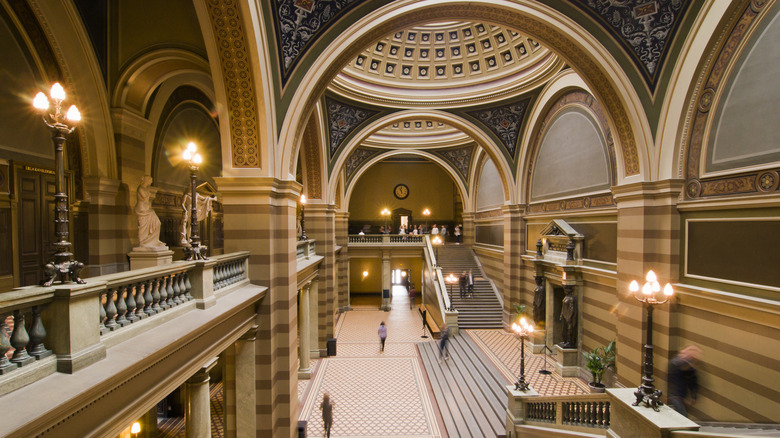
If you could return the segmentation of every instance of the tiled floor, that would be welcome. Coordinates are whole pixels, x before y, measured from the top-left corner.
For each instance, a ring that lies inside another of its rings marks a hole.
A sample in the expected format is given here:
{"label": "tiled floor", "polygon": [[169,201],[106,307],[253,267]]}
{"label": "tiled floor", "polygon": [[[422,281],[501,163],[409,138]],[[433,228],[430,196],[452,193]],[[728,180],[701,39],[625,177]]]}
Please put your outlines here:
{"label": "tiled floor", "polygon": [[[337,356],[320,359],[315,367],[312,380],[299,380],[300,419],[308,422],[307,437],[324,437],[320,406],[324,392],[329,392],[334,403],[334,418],[331,437],[446,437],[436,406],[425,379],[415,346],[420,341],[434,342],[431,338],[421,340],[422,322],[418,311],[409,309],[408,297],[402,288],[393,292],[393,310],[389,312],[378,310],[379,303],[362,300],[357,304],[353,300],[352,311],[341,314],[336,326]],[[476,330],[468,333],[510,381],[516,381],[520,365],[519,342],[515,336],[501,330]],[[587,393],[587,384],[579,379],[562,377],[556,374],[544,375],[538,373],[544,361],[544,356],[530,354],[530,344],[526,346],[526,376],[532,387],[542,395],[554,395]],[[388,336],[384,354],[380,352],[377,330],[382,320],[388,326]],[[553,369],[551,360],[547,369]]]}

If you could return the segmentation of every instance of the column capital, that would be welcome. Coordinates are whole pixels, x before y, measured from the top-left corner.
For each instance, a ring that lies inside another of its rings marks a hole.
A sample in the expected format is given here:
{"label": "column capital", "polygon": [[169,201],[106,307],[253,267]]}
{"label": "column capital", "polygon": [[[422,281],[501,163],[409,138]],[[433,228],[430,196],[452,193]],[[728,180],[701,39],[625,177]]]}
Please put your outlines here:
{"label": "column capital", "polygon": [[503,205],[501,208],[502,213],[505,217],[508,216],[521,216],[525,214],[526,210],[526,206],[518,204],[512,204],[510,205]]}
{"label": "column capital", "polygon": [[121,181],[117,179],[113,179],[100,176],[89,176],[84,178],[84,186],[90,203],[102,205],[115,205],[118,192]]}
{"label": "column capital", "polygon": [[684,185],[684,180],[680,179],[669,179],[660,181],[648,182],[640,182],[611,187],[613,197],[618,208],[626,208],[646,206],[676,205],[680,199]]}
{"label": "column capital", "polygon": [[209,381],[209,374],[210,370],[216,366],[218,362],[218,357],[212,358],[190,377],[187,381],[187,383],[192,384],[204,383]]}
{"label": "column capital", "polygon": [[255,341],[256,339],[259,326],[255,325],[252,325],[239,339],[243,341]]}

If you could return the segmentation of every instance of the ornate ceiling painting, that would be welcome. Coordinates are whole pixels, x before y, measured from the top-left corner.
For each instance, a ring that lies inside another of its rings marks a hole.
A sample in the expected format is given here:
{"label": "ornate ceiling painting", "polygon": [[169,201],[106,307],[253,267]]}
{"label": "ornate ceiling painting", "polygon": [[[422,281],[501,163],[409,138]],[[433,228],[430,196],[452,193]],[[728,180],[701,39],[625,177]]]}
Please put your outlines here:
{"label": "ornate ceiling painting", "polygon": [[614,1],[592,0],[571,1],[570,3],[580,8],[593,17],[624,47],[642,75],[652,93],[657,85],[663,63],[669,51],[670,45],[691,2],[686,0],[626,0]]}
{"label": "ornate ceiling painting", "polygon": [[279,59],[281,70],[282,88],[286,85],[291,73],[304,54],[320,35],[325,31],[341,16],[365,0],[272,0],[275,21],[274,26],[277,42]]}
{"label": "ornate ceiling painting", "polygon": [[439,156],[449,163],[453,168],[457,170],[466,187],[468,187],[468,179],[469,171],[475,150],[475,146],[468,146],[464,147],[433,151],[433,153]]}
{"label": "ornate ceiling painting", "polygon": [[328,127],[329,155],[330,160],[333,160],[344,141],[352,133],[361,125],[380,112],[378,111],[362,108],[356,106],[341,102],[329,97],[325,97],[325,103]]}
{"label": "ornate ceiling painting", "polygon": [[523,122],[528,108],[533,98],[529,97],[522,100],[498,107],[481,109],[479,110],[465,112],[478,121],[498,138],[500,143],[505,149],[510,160],[514,161],[517,148],[517,143],[523,128]]}
{"label": "ornate ceiling painting", "polygon": [[359,147],[352,152],[346,161],[344,166],[345,170],[345,175],[348,182],[353,177],[358,169],[371,158],[381,152],[380,150]]}

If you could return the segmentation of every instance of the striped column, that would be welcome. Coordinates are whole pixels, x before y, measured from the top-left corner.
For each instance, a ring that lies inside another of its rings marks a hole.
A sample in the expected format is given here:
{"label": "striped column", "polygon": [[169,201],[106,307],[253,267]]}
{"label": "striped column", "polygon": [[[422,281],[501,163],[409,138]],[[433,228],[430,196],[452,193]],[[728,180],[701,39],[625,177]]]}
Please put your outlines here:
{"label": "striped column", "polygon": [[[101,177],[87,177],[85,181],[85,189],[89,198],[88,214],[89,232],[89,260],[79,260],[88,266],[88,276],[92,277],[127,270],[128,266],[126,253],[131,249],[129,226],[135,219],[127,205],[118,205],[118,195],[120,187],[120,181]],[[87,276],[87,272],[82,272],[83,277]]]}
{"label": "striped column", "polygon": [[524,303],[530,305],[527,292],[523,286],[522,263],[521,257],[524,253],[525,243],[525,233],[523,227],[523,218],[524,208],[518,205],[510,205],[502,207],[504,221],[504,254],[503,297],[504,303],[503,320],[506,327],[511,326],[511,319],[517,305]]}
{"label": "striped column", "polygon": [[257,333],[257,327],[253,327],[225,351],[224,387],[225,425],[225,437],[232,438],[251,436],[256,431],[255,398],[255,344]]}
{"label": "striped column", "polygon": [[258,328],[255,357],[256,377],[256,436],[291,437],[296,435],[297,405],[297,287],[296,238],[296,209],[302,186],[294,181],[284,181],[269,177],[222,177],[215,179],[223,196],[225,252],[250,251],[249,266],[249,278],[254,283],[269,287],[268,294],[259,304],[257,322]]}
{"label": "striped column", "polygon": [[316,254],[324,257],[319,266],[318,294],[310,298],[318,301],[318,345],[322,356],[326,350],[327,340],[334,337],[334,318],[336,310],[335,301],[336,272],[335,237],[335,210],[334,205],[318,204],[311,200],[306,206],[307,237],[316,241]]}
{"label": "striped column", "polygon": [[335,212],[336,245],[341,247],[337,257],[336,276],[336,305],[337,309],[348,309],[350,305],[349,282],[349,263],[348,240],[348,224],[349,212]]}
{"label": "striped column", "polygon": [[463,227],[462,232],[462,240],[463,244],[470,246],[475,243],[475,235],[474,212],[462,212],[462,218],[463,222],[462,223]]}
{"label": "striped column", "polygon": [[[676,283],[679,272],[680,218],[676,205],[684,183],[680,180],[665,180],[651,183],[643,182],[613,187],[612,192],[618,207],[617,242],[617,262],[616,299],[617,307],[616,337],[617,341],[619,381],[629,387],[641,385],[646,314],[642,305],[628,293],[628,285],[633,280],[643,283],[647,271],[653,269],[662,285],[667,282]],[[655,386],[665,391],[667,385],[665,381],[667,365],[676,343],[672,335],[675,325],[673,316],[669,311],[673,303],[656,306],[653,326]]]}

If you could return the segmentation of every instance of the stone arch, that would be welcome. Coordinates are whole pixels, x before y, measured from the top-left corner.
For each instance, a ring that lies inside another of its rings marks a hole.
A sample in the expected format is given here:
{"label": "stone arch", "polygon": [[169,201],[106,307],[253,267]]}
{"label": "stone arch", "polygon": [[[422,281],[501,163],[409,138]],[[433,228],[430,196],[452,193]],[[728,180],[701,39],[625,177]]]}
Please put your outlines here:
{"label": "stone arch", "polygon": [[[445,123],[460,130],[469,136],[491,156],[500,172],[504,189],[505,196],[508,202],[514,200],[513,191],[509,188],[513,187],[512,173],[509,165],[504,158],[499,148],[485,132],[468,121],[458,116],[442,111],[419,111],[411,110],[394,113],[379,119],[366,126],[347,143],[334,164],[330,175],[339,174],[351,152],[359,146],[365,139],[378,130],[390,124],[406,120],[424,118]],[[335,187],[335,182],[332,177],[328,189],[328,199],[333,199]],[[470,197],[465,190],[464,207]],[[401,153],[411,149],[400,149]]]}
{"label": "stone arch", "polygon": [[652,136],[639,99],[620,67],[599,42],[577,24],[551,9],[539,4],[529,5],[506,1],[501,1],[490,4],[476,4],[472,2],[449,1],[439,3],[413,2],[380,8],[354,23],[348,30],[337,36],[313,64],[292,100],[281,129],[280,143],[284,148],[277,173],[293,173],[302,130],[310,108],[324,91],[330,81],[349,60],[372,41],[401,27],[437,20],[482,20],[521,30],[548,46],[574,66],[607,109],[615,126],[619,160],[619,179],[642,177],[647,173],[647,149],[652,143]]}

